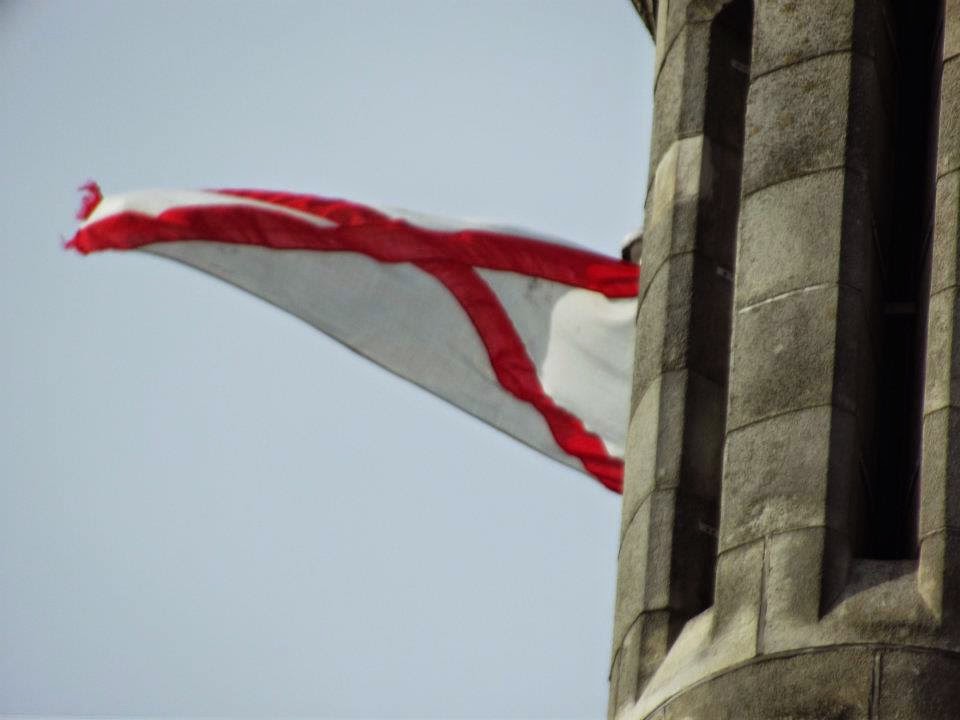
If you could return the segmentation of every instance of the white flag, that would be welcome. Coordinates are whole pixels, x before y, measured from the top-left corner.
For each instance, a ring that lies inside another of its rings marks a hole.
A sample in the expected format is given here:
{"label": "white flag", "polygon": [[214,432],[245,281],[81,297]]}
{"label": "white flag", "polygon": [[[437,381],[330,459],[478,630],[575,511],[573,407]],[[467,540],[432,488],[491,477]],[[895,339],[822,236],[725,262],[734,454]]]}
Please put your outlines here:
{"label": "white flag", "polygon": [[355,351],[555,459],[587,472],[612,490],[620,491],[633,357],[639,266],[536,236],[372,208],[348,202],[287,193],[241,190],[201,191],[144,191],[102,198],[97,187],[91,184],[81,212],[82,225],[68,246],[84,253],[112,249],[139,249],[178,260],[238,286],[299,317]]}

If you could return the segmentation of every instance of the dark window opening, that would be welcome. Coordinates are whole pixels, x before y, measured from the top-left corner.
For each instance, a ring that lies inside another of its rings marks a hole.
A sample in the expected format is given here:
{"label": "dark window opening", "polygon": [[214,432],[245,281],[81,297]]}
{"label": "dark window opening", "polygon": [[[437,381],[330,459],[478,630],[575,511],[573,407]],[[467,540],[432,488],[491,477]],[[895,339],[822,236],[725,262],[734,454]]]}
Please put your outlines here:
{"label": "dark window opening", "polygon": [[876,392],[876,467],[868,496],[865,556],[877,559],[905,559],[917,557],[918,480],[920,463],[926,323],[934,201],[943,14],[943,0],[896,0],[888,4],[896,50],[893,151],[889,182],[891,202],[890,229],[878,237],[883,270],[879,377]]}

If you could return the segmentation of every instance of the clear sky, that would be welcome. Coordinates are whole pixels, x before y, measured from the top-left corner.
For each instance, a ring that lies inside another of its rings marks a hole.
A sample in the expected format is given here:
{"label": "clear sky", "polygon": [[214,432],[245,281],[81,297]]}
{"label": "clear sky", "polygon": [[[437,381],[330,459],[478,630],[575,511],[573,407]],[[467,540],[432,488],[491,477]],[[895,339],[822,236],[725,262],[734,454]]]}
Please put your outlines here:
{"label": "clear sky", "polygon": [[300,191],[525,227],[615,254],[626,234],[641,223],[652,98],[652,43],[628,0],[401,0],[322,2],[0,2],[0,260],[0,394],[0,714],[267,717],[599,717],[605,713],[620,497],[363,361],[283,312],[190,269],[139,253],[78,257],[59,245],[74,229],[75,186],[92,177],[108,192],[153,187],[261,187]]}

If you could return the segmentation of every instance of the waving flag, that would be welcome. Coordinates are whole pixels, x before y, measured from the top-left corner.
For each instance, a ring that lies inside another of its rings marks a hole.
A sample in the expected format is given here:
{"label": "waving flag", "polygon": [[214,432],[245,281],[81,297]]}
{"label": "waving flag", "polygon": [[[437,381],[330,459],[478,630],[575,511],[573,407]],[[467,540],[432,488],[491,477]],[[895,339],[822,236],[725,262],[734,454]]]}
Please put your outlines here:
{"label": "waving flag", "polygon": [[244,289],[289,312],[366,357],[557,460],[588,473],[612,490],[621,491],[639,270],[636,265],[524,233],[482,227],[304,195],[250,190],[188,191],[144,191],[102,198],[96,185],[89,185],[80,217],[84,222],[68,246],[82,252],[140,249],[183,262]]}

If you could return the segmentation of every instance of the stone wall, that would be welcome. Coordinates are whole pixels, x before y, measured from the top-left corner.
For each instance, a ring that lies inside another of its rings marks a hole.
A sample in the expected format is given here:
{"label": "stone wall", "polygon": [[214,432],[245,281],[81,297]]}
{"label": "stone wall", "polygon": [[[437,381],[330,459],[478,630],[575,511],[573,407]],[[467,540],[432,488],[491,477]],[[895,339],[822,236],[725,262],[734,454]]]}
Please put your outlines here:
{"label": "stone wall", "polygon": [[[929,20],[907,21],[891,0],[660,0],[656,15],[655,120],[644,232],[637,357],[628,444],[609,715],[627,718],[960,718],[960,445],[960,384],[958,222],[960,215],[960,0],[929,4]],[[936,124],[935,108],[910,82],[940,89],[939,142],[924,140],[923,123]],[[931,161],[911,160],[930,146]]]}

